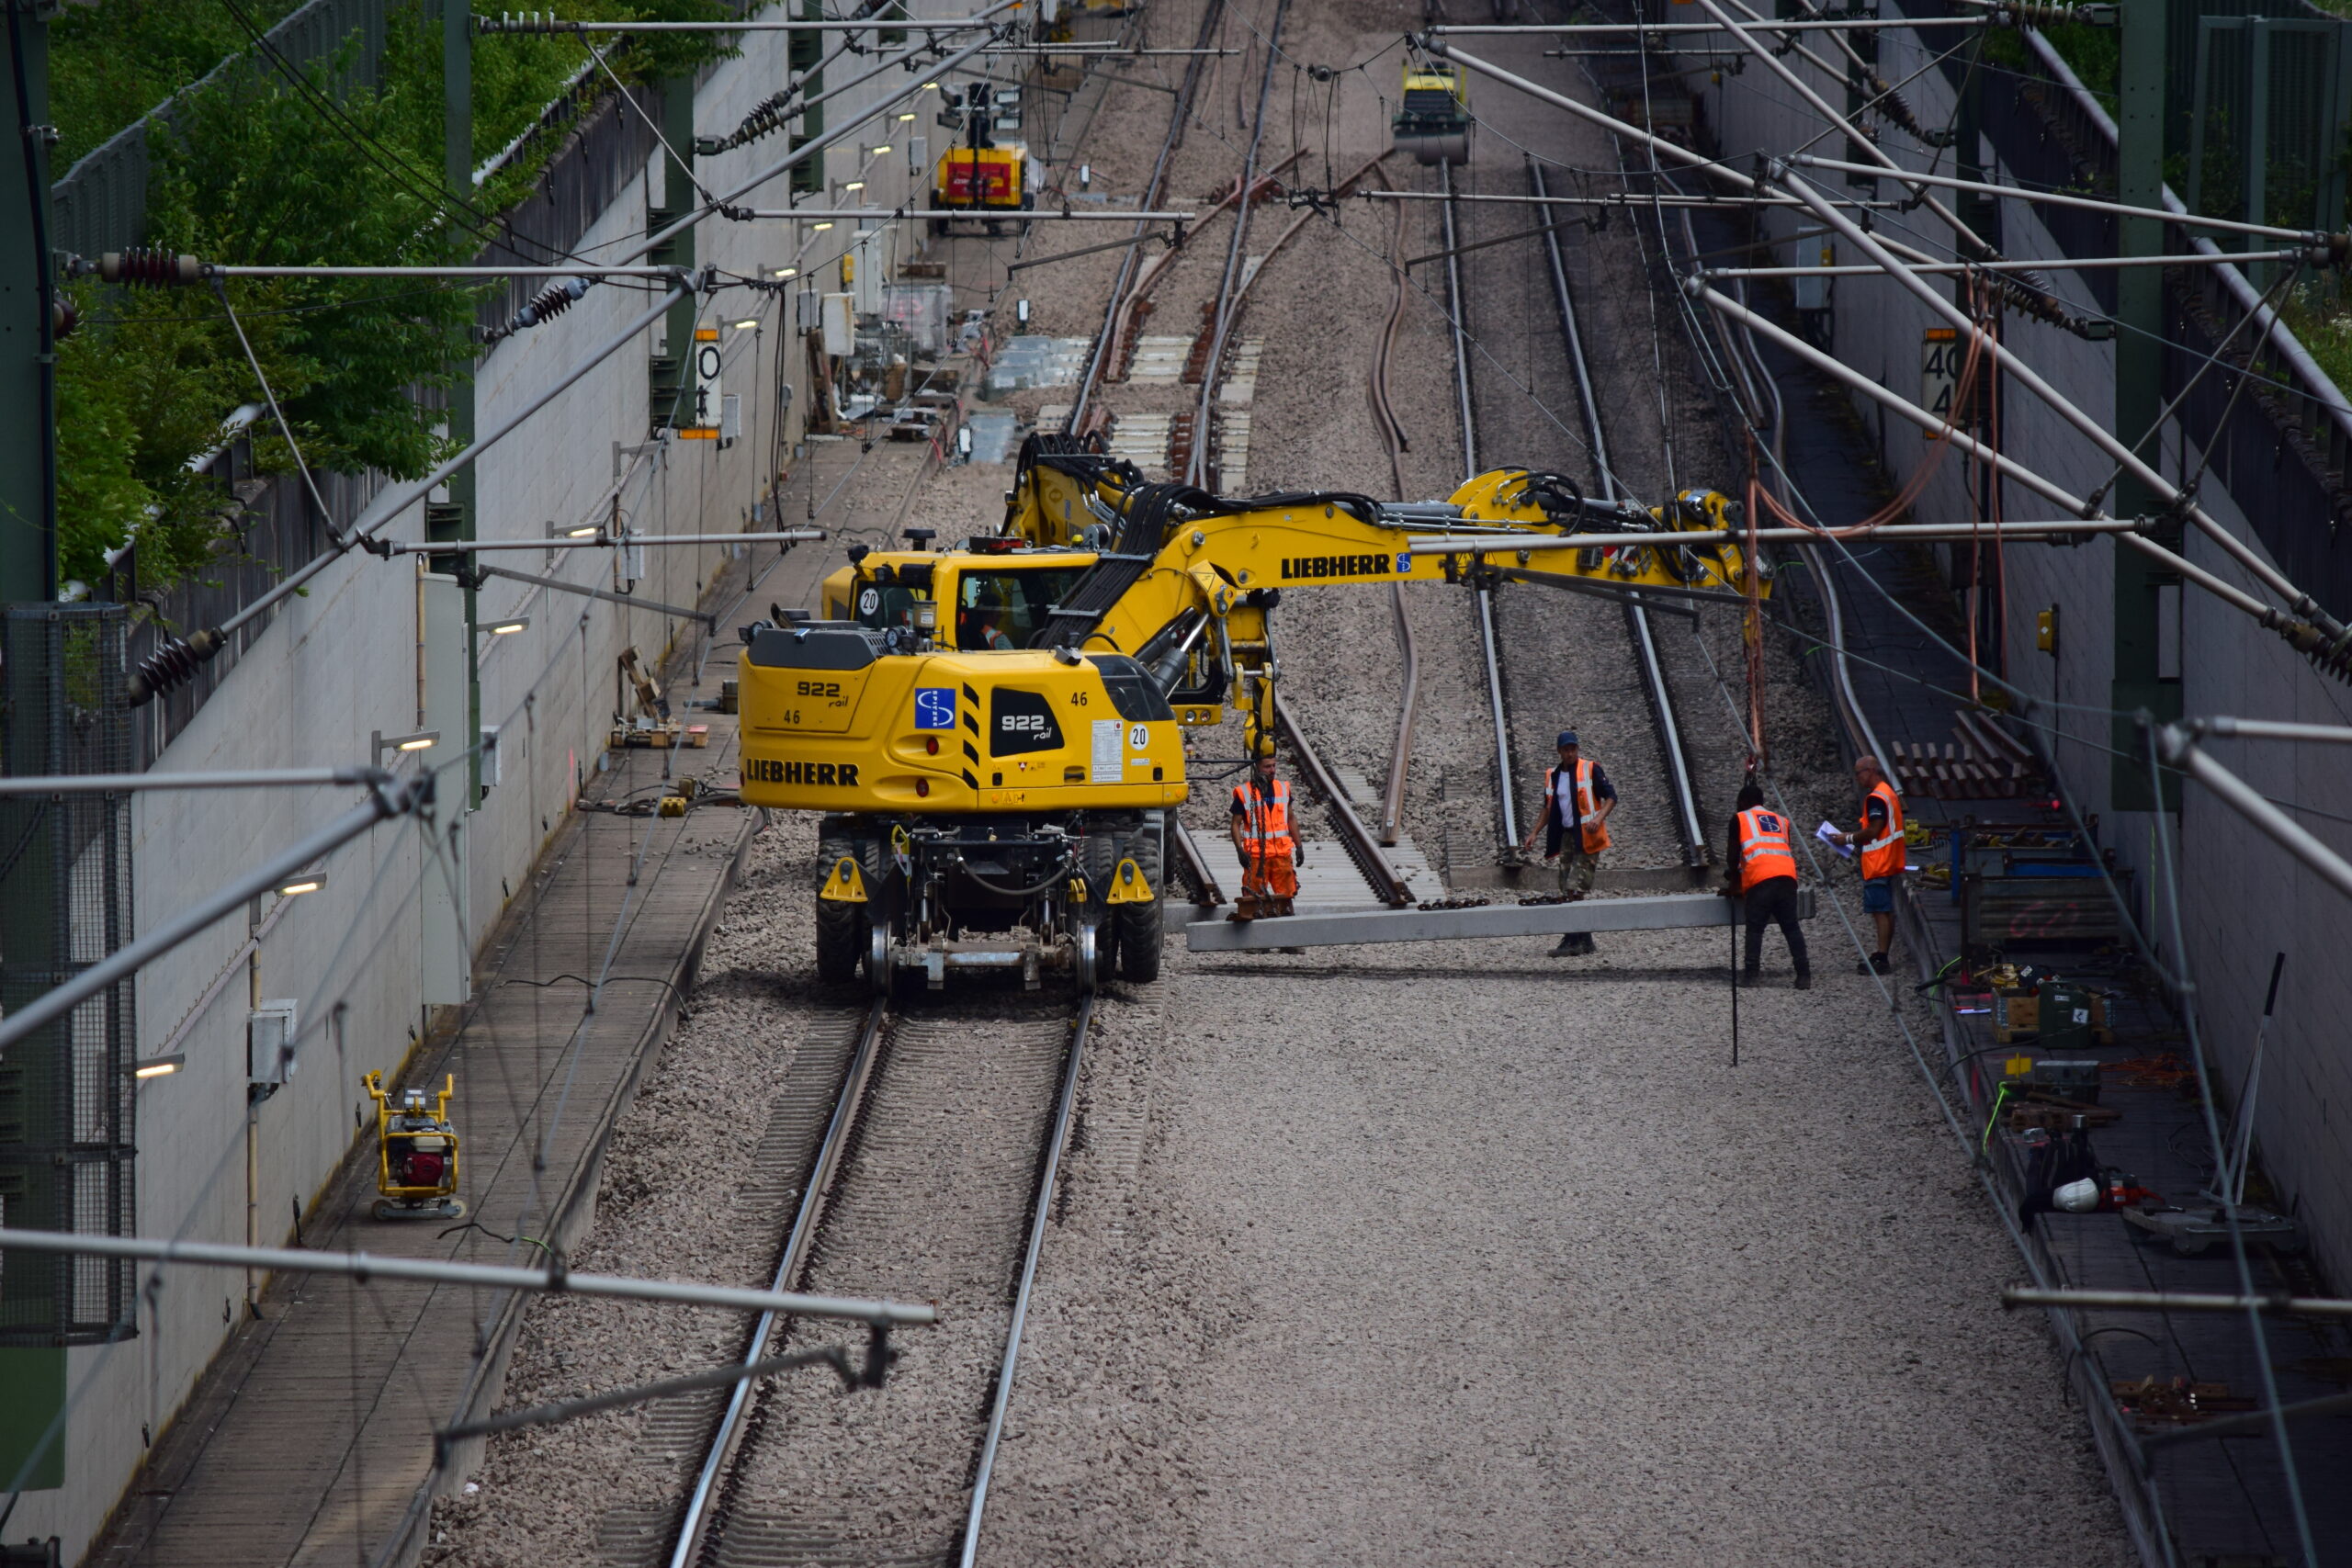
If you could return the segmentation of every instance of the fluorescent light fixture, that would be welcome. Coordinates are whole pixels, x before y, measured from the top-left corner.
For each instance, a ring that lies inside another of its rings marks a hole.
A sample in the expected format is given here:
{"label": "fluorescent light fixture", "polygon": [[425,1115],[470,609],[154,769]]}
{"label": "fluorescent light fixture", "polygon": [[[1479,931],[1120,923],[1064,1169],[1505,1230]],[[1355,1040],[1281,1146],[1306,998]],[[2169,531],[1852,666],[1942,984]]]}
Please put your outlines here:
{"label": "fluorescent light fixture", "polygon": [[919,117],[913,112],[899,114],[896,118],[899,123],[910,123],[915,121]]}
{"label": "fluorescent light fixture", "polygon": [[601,525],[594,524],[567,525],[549,524],[549,536],[559,538],[580,539],[595,537],[601,530]]}
{"label": "fluorescent light fixture", "polygon": [[816,221],[812,226],[812,232],[820,232],[831,230],[834,225],[831,220]]}
{"label": "fluorescent light fixture", "polygon": [[527,629],[530,624],[529,616],[518,616],[483,624],[481,629],[493,637],[510,636]]}
{"label": "fluorescent light fixture", "polygon": [[871,150],[874,155],[877,156],[888,153],[893,150],[892,145],[888,143],[875,145]]}
{"label": "fluorescent light fixture", "polygon": [[775,270],[775,276],[780,279],[787,279],[797,276],[798,272],[797,268],[789,266]]}
{"label": "fluorescent light fixture", "polygon": [[844,192],[860,191],[866,187],[864,180],[845,181],[841,187]]}
{"label": "fluorescent light fixture", "polygon": [[938,81],[934,80],[924,83],[921,90],[927,91],[938,90],[940,85]]}
{"label": "fluorescent light fixture", "polygon": [[321,890],[326,884],[328,878],[322,874],[305,874],[278,886],[276,890],[280,897],[290,897]]}
{"label": "fluorescent light fixture", "polygon": [[379,764],[386,752],[404,753],[421,751],[435,745],[440,738],[438,731],[422,731],[389,737],[378,731],[371,734],[371,760]]}
{"label": "fluorescent light fixture", "polygon": [[756,330],[763,324],[756,319],[747,319],[731,323],[732,327],[737,331]]}
{"label": "fluorescent light fixture", "polygon": [[186,1065],[185,1054],[175,1053],[136,1060],[130,1070],[132,1077],[138,1079],[147,1079],[169,1076],[177,1072]]}

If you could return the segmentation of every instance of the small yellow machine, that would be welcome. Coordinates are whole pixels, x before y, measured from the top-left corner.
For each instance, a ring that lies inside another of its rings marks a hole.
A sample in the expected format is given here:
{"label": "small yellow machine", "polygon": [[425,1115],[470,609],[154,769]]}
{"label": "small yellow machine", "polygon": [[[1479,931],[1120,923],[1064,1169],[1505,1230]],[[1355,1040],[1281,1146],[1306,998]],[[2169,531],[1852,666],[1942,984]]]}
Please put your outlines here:
{"label": "small yellow machine", "polygon": [[1468,162],[1471,122],[1466,107],[1466,91],[1458,68],[1450,64],[1408,61],[1403,69],[1403,105],[1392,121],[1393,141],[1398,152],[1411,153],[1420,164],[1462,164]]}
{"label": "small yellow machine", "polygon": [[989,235],[1025,231],[1028,220],[1021,216],[1034,205],[1034,196],[1028,186],[1031,171],[1026,147],[1019,142],[998,144],[990,134],[999,97],[987,83],[976,82],[962,89],[945,90],[938,123],[964,133],[964,144],[944,152],[934,169],[929,231],[934,235],[951,232],[956,221],[978,220]]}
{"label": "small yellow machine", "polygon": [[383,1089],[380,1070],[368,1072],[363,1084],[378,1106],[379,1154],[379,1197],[371,1211],[377,1220],[436,1220],[463,1218],[467,1206],[458,1196],[459,1137],[447,1112],[454,1089],[454,1075],[448,1075],[428,1110],[427,1090],[417,1087],[399,1091],[397,1099]]}

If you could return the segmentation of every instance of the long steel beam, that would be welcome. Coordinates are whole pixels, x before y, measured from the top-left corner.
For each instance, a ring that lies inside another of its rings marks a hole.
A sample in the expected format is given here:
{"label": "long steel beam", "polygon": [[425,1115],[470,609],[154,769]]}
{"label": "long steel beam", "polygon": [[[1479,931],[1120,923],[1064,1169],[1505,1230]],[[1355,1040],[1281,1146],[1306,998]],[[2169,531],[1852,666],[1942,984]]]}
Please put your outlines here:
{"label": "long steel beam", "polygon": [[[1741,922],[1745,917],[1744,900],[1710,894],[1685,894],[1553,903],[1490,905],[1474,908],[1368,910],[1242,920],[1193,921],[1185,927],[1188,950],[1198,952],[1265,952],[1285,948],[1493,938],[1516,938],[1607,931],[1704,929]],[[1814,889],[1802,885],[1798,891],[1798,918],[1810,919],[1815,911]]]}
{"label": "long steel beam", "polygon": [[311,785],[376,785],[390,784],[393,775],[384,768],[356,766],[202,772],[161,772],[119,774],[26,775],[0,779],[0,796],[85,794],[108,794],[159,790],[247,788]]}

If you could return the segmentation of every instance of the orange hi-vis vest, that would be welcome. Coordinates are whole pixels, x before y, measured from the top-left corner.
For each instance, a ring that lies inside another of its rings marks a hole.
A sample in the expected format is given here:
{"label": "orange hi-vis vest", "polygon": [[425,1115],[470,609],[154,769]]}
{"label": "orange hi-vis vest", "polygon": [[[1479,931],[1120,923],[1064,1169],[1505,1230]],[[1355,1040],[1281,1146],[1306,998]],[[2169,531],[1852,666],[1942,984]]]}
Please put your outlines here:
{"label": "orange hi-vis vest", "polygon": [[[1860,874],[1867,880],[1898,876],[1905,870],[1907,852],[1905,838],[1904,814],[1899,795],[1892,784],[1883,778],[1871,791],[1871,797],[1883,801],[1887,815],[1887,824],[1883,837],[1866,840],[1860,848]],[[1864,835],[1871,830],[1866,813],[1860,828]]]}
{"label": "orange hi-vis vest", "polygon": [[1798,874],[1788,835],[1788,819],[1761,806],[1740,811],[1736,816],[1740,849],[1739,885],[1746,889],[1774,877],[1794,878]]}
{"label": "orange hi-vis vest", "polygon": [[1290,792],[1288,783],[1278,780],[1273,783],[1271,800],[1249,781],[1235,788],[1234,798],[1238,811],[1243,850],[1243,893],[1285,899],[1296,897],[1297,888],[1289,814]]}
{"label": "orange hi-vis vest", "polygon": [[[1611,841],[1604,823],[1594,820],[1596,801],[1592,789],[1593,764],[1589,759],[1579,759],[1574,785],[1582,852],[1588,854],[1597,853],[1608,848]],[[1559,770],[1554,766],[1544,771],[1546,802],[1555,802]]]}

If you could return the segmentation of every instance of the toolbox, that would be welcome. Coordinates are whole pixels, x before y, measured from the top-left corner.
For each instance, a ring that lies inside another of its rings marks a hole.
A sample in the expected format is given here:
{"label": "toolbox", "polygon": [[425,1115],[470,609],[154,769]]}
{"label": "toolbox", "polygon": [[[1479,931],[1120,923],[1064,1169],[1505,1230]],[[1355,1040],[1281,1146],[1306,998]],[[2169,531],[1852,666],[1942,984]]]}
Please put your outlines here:
{"label": "toolbox", "polygon": [[[1997,992],[1993,998],[1996,1042],[2005,1045],[2030,1037],[2055,1052],[2114,1043],[2102,996],[2064,984],[2045,984],[2041,995]],[[2044,1030],[2044,1014],[2057,1021],[2054,1028]]]}

